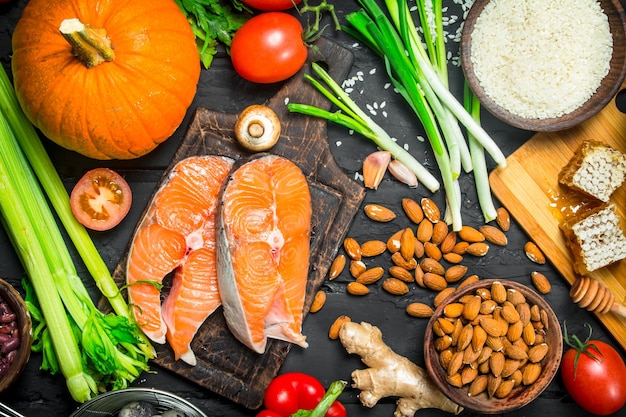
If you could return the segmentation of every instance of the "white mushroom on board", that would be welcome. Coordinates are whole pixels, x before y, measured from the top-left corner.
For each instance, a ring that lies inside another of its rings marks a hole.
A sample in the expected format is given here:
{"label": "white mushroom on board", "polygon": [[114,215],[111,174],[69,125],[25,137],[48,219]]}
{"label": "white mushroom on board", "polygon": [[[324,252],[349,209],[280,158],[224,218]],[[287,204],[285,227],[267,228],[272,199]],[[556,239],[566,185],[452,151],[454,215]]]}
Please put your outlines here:
{"label": "white mushroom on board", "polygon": [[266,151],[273,147],[277,142],[280,136],[281,128],[280,120],[274,111],[269,107],[262,105],[251,105],[242,111],[235,125],[234,130],[235,136],[238,142],[245,148],[251,151]]}

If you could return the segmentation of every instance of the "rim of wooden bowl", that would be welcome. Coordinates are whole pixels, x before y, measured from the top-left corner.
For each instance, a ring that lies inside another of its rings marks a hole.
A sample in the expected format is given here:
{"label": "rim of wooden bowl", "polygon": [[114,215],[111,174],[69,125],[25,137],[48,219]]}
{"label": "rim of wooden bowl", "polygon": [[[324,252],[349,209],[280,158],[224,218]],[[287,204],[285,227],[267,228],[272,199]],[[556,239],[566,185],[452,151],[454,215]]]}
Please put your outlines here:
{"label": "rim of wooden bowl", "polygon": [[497,104],[486,94],[474,72],[474,67],[471,61],[471,34],[475,26],[476,21],[485,7],[492,0],[476,0],[470,9],[463,26],[461,37],[461,60],[463,72],[470,87],[481,103],[491,114],[508,124],[528,131],[558,131],[567,129],[578,125],[597,114],[613,99],[620,89],[626,75],[626,16],[623,8],[619,0],[598,0],[608,19],[610,28],[613,38],[613,50],[609,72],[602,81],[598,89],[589,100],[575,110],[559,117],[546,119],[528,119],[514,114]]}
{"label": "rim of wooden bowl", "polygon": [[[436,309],[427,326],[424,339],[424,352],[426,368],[434,382],[445,395],[453,401],[467,409],[485,414],[500,414],[518,409],[526,405],[538,397],[549,385],[558,372],[562,357],[563,345],[562,331],[558,319],[553,310],[544,298],[530,288],[515,281],[500,279],[484,279],[463,289],[447,298]],[[546,342],[549,346],[549,357],[544,364],[540,375],[536,382],[531,385],[525,386],[521,385],[513,389],[510,395],[502,399],[494,398],[489,398],[485,392],[473,397],[467,396],[467,387],[455,388],[446,381],[446,372],[440,364],[434,344],[435,335],[432,330],[433,323],[441,316],[446,305],[459,299],[465,295],[474,293],[479,288],[488,288],[496,281],[501,282],[507,289],[512,288],[521,292],[526,298],[530,305],[536,304],[547,311],[549,327],[546,336]]]}
{"label": "rim of wooden bowl", "polygon": [[11,284],[0,278],[0,294],[4,300],[11,308],[16,315],[21,337],[20,343],[17,354],[4,377],[0,378],[0,392],[5,391],[21,374],[30,358],[32,335],[32,323],[31,318],[25,303],[21,295]]}

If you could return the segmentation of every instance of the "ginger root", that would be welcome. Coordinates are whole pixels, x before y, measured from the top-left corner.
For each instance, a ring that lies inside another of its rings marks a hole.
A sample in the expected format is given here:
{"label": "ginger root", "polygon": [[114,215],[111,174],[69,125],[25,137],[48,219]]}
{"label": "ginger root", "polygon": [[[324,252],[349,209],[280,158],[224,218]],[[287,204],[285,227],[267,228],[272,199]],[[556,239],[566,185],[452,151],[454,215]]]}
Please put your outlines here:
{"label": "ginger root", "polygon": [[399,397],[394,417],[413,417],[417,410],[428,408],[437,408],[451,413],[458,414],[464,409],[446,397],[433,382],[426,370],[416,365],[407,358],[396,353],[384,343],[381,332],[377,327],[365,322],[358,323],[352,322],[346,322],[340,327],[339,338],[347,353],[359,355],[363,363],[370,368],[354,371],[351,376],[353,380],[352,387],[360,390],[359,399],[364,406],[371,408],[376,405],[381,398],[395,396]]}

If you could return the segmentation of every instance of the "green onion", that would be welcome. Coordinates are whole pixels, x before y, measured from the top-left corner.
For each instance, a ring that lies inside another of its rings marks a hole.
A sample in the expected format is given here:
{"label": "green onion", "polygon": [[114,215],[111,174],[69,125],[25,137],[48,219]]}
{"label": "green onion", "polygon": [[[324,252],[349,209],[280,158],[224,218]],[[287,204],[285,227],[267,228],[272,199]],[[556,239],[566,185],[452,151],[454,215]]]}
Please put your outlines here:
{"label": "green onion", "polygon": [[[87,232],[72,215],[68,195],[37,134],[22,112],[6,72],[2,69],[0,73],[0,111],[2,122],[7,128],[2,131],[0,162],[7,174],[0,181],[14,203],[0,207],[5,226],[25,268],[36,296],[28,302],[38,314],[33,314],[33,320],[38,322],[35,334],[35,347],[44,353],[45,367],[54,374],[59,368],[66,378],[72,397],[81,403],[103,389],[124,387],[137,378],[143,370],[148,370],[147,361],[154,356],[154,350],[138,327],[130,319],[129,309]],[[97,309],[75,268],[69,251],[44,194],[42,187],[46,192],[67,232],[94,278],[98,287],[119,313],[106,315]],[[74,381],[82,375],[88,389]],[[36,261],[30,261],[31,254],[37,255]],[[16,210],[24,214],[18,219]],[[22,230],[28,230],[29,234],[25,237]],[[30,245],[36,249],[25,251]],[[72,355],[78,350],[78,358]]]}
{"label": "green onion", "polygon": [[408,152],[400,146],[349,97],[324,69],[319,65],[313,62],[312,69],[328,87],[330,91],[311,76],[305,73],[305,78],[313,84],[321,93],[338,107],[341,111],[331,112],[309,105],[297,103],[291,103],[287,105],[290,111],[326,119],[355,131],[373,142],[381,149],[390,152],[393,157],[401,162],[415,174],[419,181],[432,192],[438,190],[440,185],[436,178]]}
{"label": "green onion", "polygon": [[[448,87],[447,63],[443,31],[441,0],[417,0],[418,13],[423,29],[423,40],[418,33],[407,2],[396,0],[385,0],[387,15],[375,0],[358,0],[363,8],[346,16],[349,25],[343,29],[383,58],[387,72],[392,82],[414,111],[423,125],[439,167],[446,194],[446,218],[452,225],[454,231],[462,227],[459,180],[461,168],[467,172],[478,169],[486,173],[486,161],[469,150],[478,146],[489,153],[498,165],[506,166],[506,159],[499,148],[477,121],[452,94]],[[480,173],[475,179],[483,183],[476,185],[481,191],[489,190],[488,178]],[[459,125],[464,126],[467,131],[469,146],[464,138]],[[432,19],[434,28],[428,24]]]}

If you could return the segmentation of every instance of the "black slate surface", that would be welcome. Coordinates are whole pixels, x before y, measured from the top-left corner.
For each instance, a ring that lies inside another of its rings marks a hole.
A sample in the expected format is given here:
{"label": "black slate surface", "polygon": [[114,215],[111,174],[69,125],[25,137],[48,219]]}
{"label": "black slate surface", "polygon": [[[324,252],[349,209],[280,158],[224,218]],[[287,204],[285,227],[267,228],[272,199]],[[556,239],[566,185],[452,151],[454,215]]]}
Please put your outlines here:
{"label": "black slate surface", "polygon": [[[200,107],[234,113],[253,103],[262,102],[273,96],[280,85],[260,86],[246,82],[236,75],[227,57],[222,54],[215,61],[211,69],[202,73],[197,96],[180,128],[169,140],[147,156],[133,161],[94,161],[61,149],[48,142],[48,149],[69,190],[85,170],[100,166],[116,169],[126,177],[133,188],[134,204],[128,217],[113,231],[92,235],[107,264],[112,271],[123,257],[131,234],[164,170],[172,160],[196,108]],[[309,349],[292,348],[279,372],[298,371],[311,373],[327,384],[336,379],[350,379],[351,370],[363,367],[358,357],[348,355],[338,342],[327,339],[328,328],[338,315],[346,314],[356,321],[367,321],[381,328],[385,341],[396,351],[423,366],[422,342],[426,321],[407,317],[403,307],[410,301],[432,302],[434,293],[414,287],[405,297],[391,296],[378,287],[364,298],[348,296],[344,289],[349,275],[345,272],[338,278],[321,286],[327,293],[327,303],[321,311],[307,317],[303,330],[310,343]],[[436,174],[437,168],[427,145],[414,139],[424,132],[401,97],[388,87],[384,67],[376,56],[343,33],[336,34],[329,30],[326,35],[353,51],[355,59],[347,78],[356,78],[351,95],[364,109],[371,105],[376,120],[402,143],[410,143],[410,150]],[[574,305],[568,298],[569,286],[550,265],[536,266],[523,255],[522,248],[528,238],[514,222],[508,234],[509,244],[506,248],[493,248],[486,257],[465,262],[471,272],[483,277],[502,277],[530,285],[530,271],[542,271],[552,282],[553,290],[546,298],[561,320],[566,320],[570,331],[585,335],[584,323],[594,326],[594,336],[619,347],[593,315]],[[62,377],[50,375],[39,370],[41,359],[38,354],[33,354],[25,372],[13,387],[0,395],[0,401],[13,407],[26,416],[67,416],[78,407],[68,395]],[[254,416],[255,412],[240,406],[162,368],[154,366],[155,373],[145,373],[134,385],[175,392],[198,406],[210,416]],[[330,149],[337,163],[352,179],[360,170],[363,159],[375,149],[374,145],[340,127],[329,125],[327,131]],[[589,415],[570,400],[558,376],[543,394],[531,404],[506,416],[518,417],[534,415],[577,416]],[[401,214],[400,199],[406,196],[418,199],[428,195],[442,205],[443,193],[431,195],[422,187],[412,191],[387,176],[379,189],[367,193],[364,203],[382,203]],[[507,156],[531,137],[533,133],[512,128],[484,113],[483,124]],[[354,220],[347,234],[362,241],[374,238],[385,239],[394,231],[409,224],[402,215],[388,225],[374,225],[361,211]],[[26,0],[17,0],[0,8],[0,59],[5,68],[10,68],[10,35]],[[396,398],[385,399],[372,410],[361,407],[355,390],[347,389],[341,397],[351,416],[392,417]],[[0,276],[19,286],[23,271],[4,232],[0,228]],[[471,175],[462,178],[463,217],[467,224],[479,226],[482,222]],[[335,1],[339,18],[343,23],[345,14],[358,8],[354,0]],[[448,414],[434,410],[422,410],[416,415],[443,416]],[[447,1],[450,14],[461,14],[460,5]],[[85,269],[79,262],[77,268],[82,276],[87,277]],[[371,262],[385,265],[386,259],[381,258]],[[459,74],[460,70],[453,66],[451,73]],[[476,415],[466,410],[462,416]],[[87,280],[89,288],[96,293],[93,285]],[[460,92],[460,87],[453,83],[453,89]],[[615,415],[626,415],[625,408]],[[626,353],[618,348],[623,357]]]}

